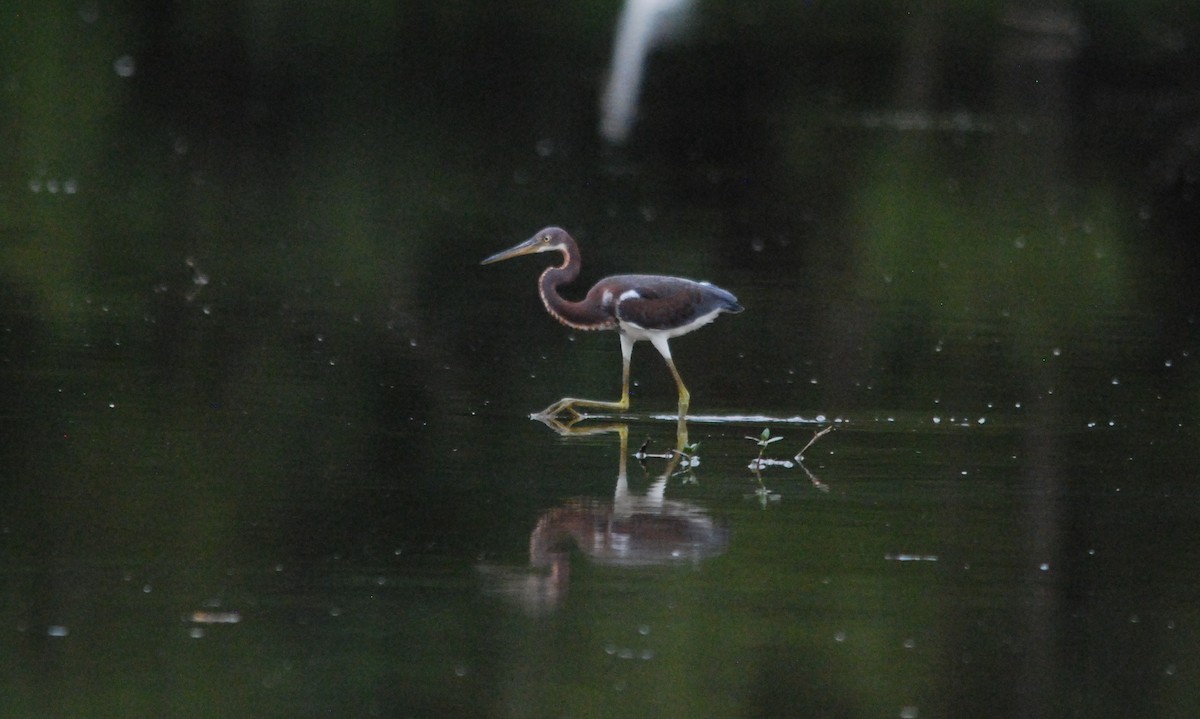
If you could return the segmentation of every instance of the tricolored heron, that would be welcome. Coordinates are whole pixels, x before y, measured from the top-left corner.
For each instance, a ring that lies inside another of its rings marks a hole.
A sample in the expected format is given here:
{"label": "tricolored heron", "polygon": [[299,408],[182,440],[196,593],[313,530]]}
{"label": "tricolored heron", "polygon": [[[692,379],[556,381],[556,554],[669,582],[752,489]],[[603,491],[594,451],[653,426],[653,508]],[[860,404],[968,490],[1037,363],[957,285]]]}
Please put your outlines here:
{"label": "tricolored heron", "polygon": [[562,254],[563,264],[546,268],[539,277],[539,294],[548,312],[563,325],[578,330],[616,330],[619,334],[623,358],[621,400],[610,402],[565,397],[547,408],[539,415],[551,417],[569,411],[579,419],[578,407],[583,407],[622,412],[629,408],[629,377],[633,345],[640,340],[649,340],[663,357],[677,385],[679,415],[681,419],[687,414],[690,396],[673,361],[668,343],[670,339],[690,332],[711,322],[722,312],[737,313],[743,310],[734,295],[709,283],[659,275],[615,275],[601,280],[592,287],[582,301],[570,301],[559,295],[558,288],[577,279],[581,266],[581,256],[576,242],[564,229],[549,226],[522,243],[485,259],[482,265],[534,253],[556,251]]}

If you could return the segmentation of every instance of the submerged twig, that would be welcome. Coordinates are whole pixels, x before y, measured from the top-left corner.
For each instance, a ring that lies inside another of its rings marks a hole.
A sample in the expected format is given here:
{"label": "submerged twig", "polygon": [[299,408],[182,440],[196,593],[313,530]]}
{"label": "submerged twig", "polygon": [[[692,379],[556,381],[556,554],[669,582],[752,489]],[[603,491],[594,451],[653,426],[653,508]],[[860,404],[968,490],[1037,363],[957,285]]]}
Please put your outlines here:
{"label": "submerged twig", "polygon": [[651,441],[648,437],[633,455],[637,459],[644,462],[647,459],[671,459],[676,455],[674,450],[663,453],[652,453],[647,451]]}
{"label": "submerged twig", "polygon": [[822,429],[814,433],[813,437],[809,441],[795,456],[795,460],[798,462],[802,462],[804,452],[810,448],[816,441],[830,432],[834,429],[833,425]]}

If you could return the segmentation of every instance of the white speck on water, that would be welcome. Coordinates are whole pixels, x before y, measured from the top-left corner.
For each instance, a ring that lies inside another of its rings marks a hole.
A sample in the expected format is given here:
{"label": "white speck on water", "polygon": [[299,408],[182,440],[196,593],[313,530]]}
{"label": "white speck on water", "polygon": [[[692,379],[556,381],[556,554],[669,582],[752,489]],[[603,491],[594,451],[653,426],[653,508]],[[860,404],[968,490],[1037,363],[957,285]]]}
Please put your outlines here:
{"label": "white speck on water", "polygon": [[648,635],[651,631],[649,625],[644,624],[639,626],[637,630],[640,635],[644,636]]}
{"label": "white speck on water", "polygon": [[1176,672],[1176,666],[1173,664],[1169,664],[1164,668],[1164,673],[1169,676],[1174,676]]}
{"label": "white speck on water", "polygon": [[330,607],[329,613],[331,617],[340,617],[342,614],[342,610],[337,607]]}
{"label": "white speck on water", "polygon": [[905,706],[901,708],[899,716],[903,719],[916,719],[919,715],[918,707],[914,706]]}
{"label": "white speck on water", "polygon": [[931,421],[935,424],[940,424],[942,420],[940,416],[934,416]]}
{"label": "white speck on water", "polygon": [[904,649],[911,649],[915,648],[916,644],[915,639],[909,638],[904,640],[903,645]]}
{"label": "white speck on water", "polygon": [[61,625],[50,625],[47,629],[47,636],[54,637],[67,637],[69,633],[68,627]]}
{"label": "white speck on water", "polygon": [[840,643],[844,642],[846,638],[846,633],[843,631],[839,631],[834,634],[834,641]]}
{"label": "white speck on water", "polygon": [[937,562],[939,558],[938,555],[928,554],[897,553],[897,554],[887,553],[884,557],[885,561],[916,562]]}
{"label": "white speck on water", "polygon": [[985,417],[981,417],[977,419],[977,424],[982,425],[986,423],[986,419]]}
{"label": "white speck on water", "polygon": [[1062,352],[1061,348],[1057,347],[1056,347],[1052,349],[1051,354],[1056,357],[1057,357],[1061,356]]}
{"label": "white speck on water", "polygon": [[134,59],[129,55],[124,55],[119,57],[114,61],[113,66],[114,70],[119,77],[126,78],[131,77],[135,74],[136,66]]}
{"label": "white speck on water", "polygon": [[1166,359],[1164,362],[1164,367],[1169,368],[1173,367],[1173,361],[1170,359]]}
{"label": "white speck on water", "polygon": [[1039,570],[1043,572],[1045,572],[1049,571],[1050,567],[1049,563],[1041,563],[1039,566]]}
{"label": "white speck on water", "polygon": [[191,627],[189,630],[189,637],[195,639],[199,639],[205,637],[205,630],[201,627]]}

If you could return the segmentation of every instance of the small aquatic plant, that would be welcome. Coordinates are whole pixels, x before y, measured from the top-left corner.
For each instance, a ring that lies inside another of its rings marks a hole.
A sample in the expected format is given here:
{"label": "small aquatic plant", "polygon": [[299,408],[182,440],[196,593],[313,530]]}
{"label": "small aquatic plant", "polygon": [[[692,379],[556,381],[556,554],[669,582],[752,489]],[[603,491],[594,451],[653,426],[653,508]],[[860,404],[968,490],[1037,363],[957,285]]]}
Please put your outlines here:
{"label": "small aquatic plant", "polygon": [[759,437],[746,436],[745,438],[757,444],[759,448],[758,455],[751,463],[752,468],[756,469],[761,468],[764,464],[764,452],[769,445],[775,442],[781,441],[784,437],[778,436],[772,437],[769,428],[764,428]]}
{"label": "small aquatic plant", "polygon": [[691,468],[699,465],[700,459],[698,454],[699,442],[685,444],[682,449],[677,450],[673,450],[680,458],[680,464],[682,468]]}
{"label": "small aquatic plant", "polygon": [[744,437],[758,445],[758,454],[748,465],[753,472],[758,485],[755,493],[764,507],[768,501],[778,501],[779,495],[772,493],[764,484],[761,473],[762,469],[769,466],[779,466],[787,468],[798,466],[803,470],[815,488],[823,492],[828,492],[828,487],[819,480],[803,463],[803,454],[819,439],[833,430],[831,426],[816,431],[813,436],[795,456],[793,460],[779,460],[765,457],[765,453],[768,446],[783,439],[781,436],[772,436],[769,429],[765,427],[758,437],[750,436]]}

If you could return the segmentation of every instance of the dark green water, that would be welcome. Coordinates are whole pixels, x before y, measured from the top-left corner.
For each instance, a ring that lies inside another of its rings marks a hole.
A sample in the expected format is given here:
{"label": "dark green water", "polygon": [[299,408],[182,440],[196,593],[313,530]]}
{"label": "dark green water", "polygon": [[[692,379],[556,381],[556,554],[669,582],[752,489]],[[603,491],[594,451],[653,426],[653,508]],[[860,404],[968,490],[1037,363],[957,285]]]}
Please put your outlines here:
{"label": "dark green water", "polygon": [[[0,706],[0,716],[791,717],[1083,716],[1191,717],[1200,712],[1200,345],[1196,232],[1200,85],[1195,78],[1200,13],[1167,5],[978,3],[971,7],[702,2],[648,61],[638,116],[622,146],[597,134],[619,2],[481,9],[460,3],[370,4],[353,13],[326,6],[15,4],[0,9]],[[480,268],[478,261],[552,223],[565,226],[582,242],[584,284],[616,272],[657,272],[709,280],[734,292],[747,310],[672,343],[690,392],[695,466],[657,458],[678,444],[673,381],[651,346],[635,349],[632,417],[582,422],[565,436],[527,416],[565,395],[617,399],[621,369],[617,337],[560,328],[536,300],[543,255]],[[764,427],[773,435],[761,473],[751,468]],[[834,430],[794,460],[818,429]]]}

